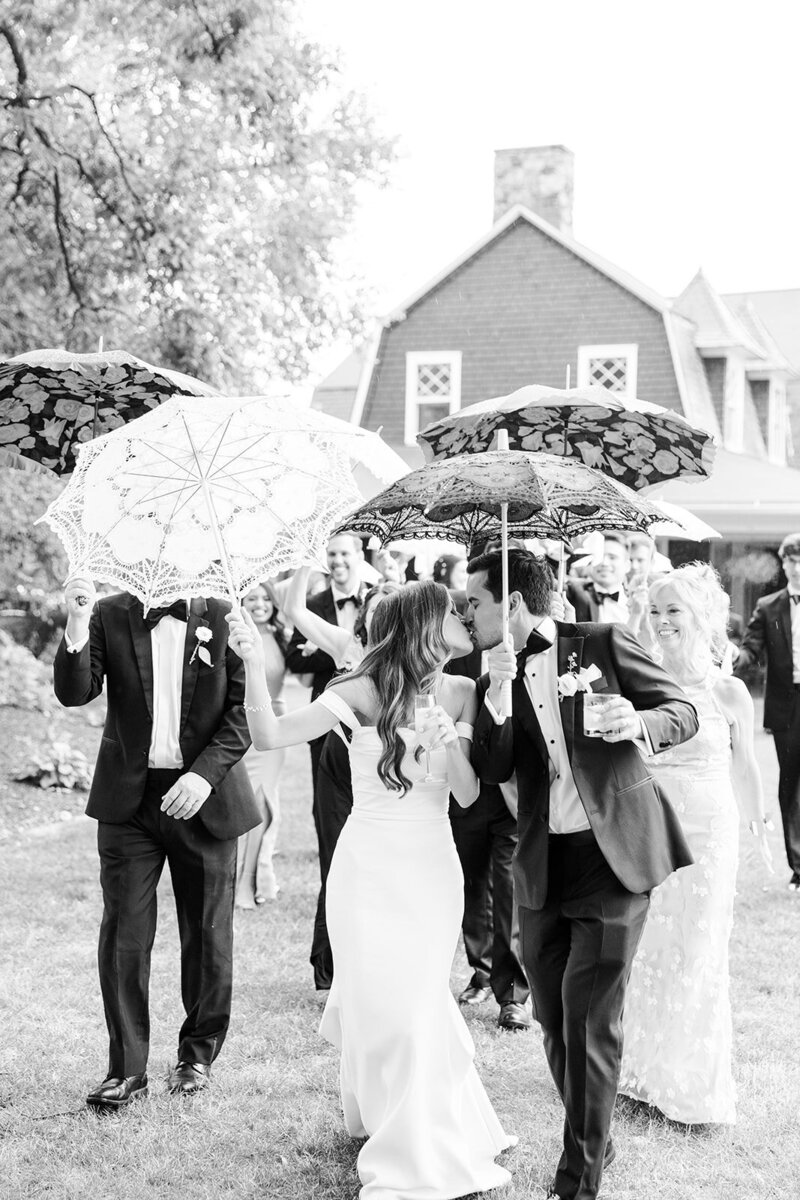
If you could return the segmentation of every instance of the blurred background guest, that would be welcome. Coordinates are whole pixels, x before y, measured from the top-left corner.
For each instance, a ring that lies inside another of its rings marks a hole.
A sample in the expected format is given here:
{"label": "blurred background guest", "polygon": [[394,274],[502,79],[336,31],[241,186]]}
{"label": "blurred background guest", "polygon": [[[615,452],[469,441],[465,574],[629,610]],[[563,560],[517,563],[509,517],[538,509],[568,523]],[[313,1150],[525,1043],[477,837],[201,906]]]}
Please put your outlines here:
{"label": "blurred background guest", "polygon": [[732,1027],[729,991],[728,945],[732,927],[741,815],[757,838],[765,864],[771,869],[761,781],[754,750],[754,708],[744,684],[719,669],[727,648],[728,598],[711,566],[688,563],[650,584],[650,620],[657,643],[657,656],[696,707],[700,726],[695,738],[651,757],[649,768],[668,796],[678,816],[695,863],[672,874],[651,893],[650,910],[631,973],[623,1019],[624,1049],[619,1091],[658,1108],[666,1117],[684,1123],[729,1123],[735,1121],[735,1091],[732,1070]]}
{"label": "blurred background guest", "polygon": [[[279,781],[285,758],[285,750],[259,751],[251,745],[243,759],[257,801],[262,813],[262,822],[256,827],[239,837],[237,863],[236,907],[251,909],[277,897],[279,890],[273,865],[280,819]],[[266,583],[255,586],[243,599],[241,604],[250,614],[262,637],[267,684],[274,711],[280,715],[285,709],[282,694],[286,671],[285,656],[288,637],[270,585]]]}
{"label": "blurred background guest", "polygon": [[446,554],[436,559],[433,565],[431,577],[436,582],[442,583],[453,592],[465,593],[467,577],[467,560],[465,555],[461,556]]}
{"label": "blurred background guest", "polygon": [[589,570],[589,580],[585,582],[569,581],[566,590],[567,598],[574,608],[576,621],[627,624],[630,612],[625,585],[630,568],[627,544],[624,535],[613,532],[603,534],[602,549],[593,556]]}
{"label": "blurred background guest", "polygon": [[[313,779],[314,796],[313,809],[318,843],[320,882],[310,956],[316,991],[329,991],[333,977],[333,964],[325,913],[325,897],[327,877],[336,843],[352,807],[352,789],[347,741],[349,733],[340,725],[322,738]],[[331,678],[337,673],[354,669],[362,660],[368,639],[369,629],[376,606],[384,597],[402,589],[402,584],[392,581],[379,582],[365,592],[360,603],[352,630],[331,623],[308,605],[306,590],[310,569],[305,566],[296,572],[286,593],[285,610],[295,629],[295,637],[303,638],[316,647],[315,654],[324,654],[332,660],[334,667]]]}
{"label": "blurred background guest", "polygon": [[787,582],[785,587],[758,600],[739,647],[734,651],[735,669],[737,675],[766,660],[764,710],[764,728],[773,735],[779,766],[778,796],[783,827],[786,855],[791,874],[788,886],[791,892],[800,894],[800,533],[793,533],[783,539],[778,551]]}

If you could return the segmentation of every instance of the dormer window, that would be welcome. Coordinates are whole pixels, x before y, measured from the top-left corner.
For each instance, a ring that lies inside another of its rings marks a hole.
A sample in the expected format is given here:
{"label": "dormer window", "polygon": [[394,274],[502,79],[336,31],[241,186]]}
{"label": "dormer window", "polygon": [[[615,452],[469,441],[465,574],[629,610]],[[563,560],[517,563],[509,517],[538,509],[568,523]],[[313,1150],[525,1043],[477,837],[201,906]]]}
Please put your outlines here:
{"label": "dormer window", "polygon": [[461,351],[456,351],[407,352],[406,359],[405,445],[414,445],[417,434],[429,424],[455,411],[460,407],[461,395]]}
{"label": "dormer window", "polygon": [[632,398],[636,395],[638,356],[638,344],[610,344],[606,345],[585,345],[578,348],[578,387],[601,386],[623,398]]}

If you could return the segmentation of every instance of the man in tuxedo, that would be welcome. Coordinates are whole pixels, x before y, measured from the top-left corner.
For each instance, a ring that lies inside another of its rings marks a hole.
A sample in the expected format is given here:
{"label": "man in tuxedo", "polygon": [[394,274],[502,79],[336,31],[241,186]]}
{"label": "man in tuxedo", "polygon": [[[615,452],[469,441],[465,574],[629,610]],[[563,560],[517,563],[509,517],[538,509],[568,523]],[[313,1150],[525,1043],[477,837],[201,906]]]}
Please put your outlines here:
{"label": "man in tuxedo", "polygon": [[778,550],[788,586],[759,599],[749,621],[735,659],[735,673],[739,674],[747,667],[767,661],[764,704],[764,728],[773,735],[779,766],[778,794],[788,864],[792,873],[788,886],[793,893],[800,894],[800,532],[785,537]]}
{"label": "man in tuxedo", "polygon": [[[565,1108],[564,1148],[549,1195],[567,1200],[595,1200],[604,1168],[615,1154],[609,1135],[621,1059],[621,1018],[627,980],[648,909],[650,889],[692,859],[675,813],[648,773],[641,753],[659,752],[696,734],[697,714],[679,687],[650,659],[633,636],[619,625],[556,622],[550,617],[552,576],[544,561],[525,551],[509,552],[509,644],[501,642],[501,555],[493,552],[469,562],[469,619],[477,645],[488,650],[488,674],[479,681],[479,708],[473,747],[473,762],[481,779],[500,784],[517,772],[519,842],[514,862],[522,960],[530,981],[535,1017],[542,1026],[548,1063]],[[609,693],[602,737],[587,737],[583,725],[582,671],[595,667],[593,691]],[[513,715],[502,719],[501,685],[512,679]]]}
{"label": "man in tuxedo", "polygon": [[[346,798],[350,793],[349,763],[346,747],[334,733],[310,742],[313,793],[312,810],[319,851],[321,883],[315,919],[310,958],[316,991],[328,991],[332,982],[333,965],[325,918],[325,882],[335,843],[347,812]],[[364,561],[361,539],[352,534],[340,534],[331,538],[327,546],[327,561],[331,577],[329,585],[308,599],[308,609],[328,622],[353,631],[366,589],[362,576]],[[313,673],[311,701],[324,691],[337,670],[334,660],[325,652],[309,643],[300,630],[295,630],[289,645],[286,658],[287,668],[298,675]],[[320,760],[327,741],[328,745],[324,769],[320,775]]]}
{"label": "man in tuxedo", "polygon": [[258,806],[240,760],[250,742],[244,710],[244,671],[240,657],[228,651],[226,614],[231,606],[215,599],[197,599],[144,613],[140,601],[126,592],[96,599],[91,581],[75,578],[66,583],[67,627],[54,662],[55,693],[63,706],[82,706],[106,690],[107,715],[86,811],[98,821],[100,876],[104,905],[98,952],[100,982],[110,1042],[107,1078],[86,1097],[89,1106],[101,1112],[117,1111],[146,1093],[150,1027],[148,990],[151,951],[156,929],[157,886],[165,860],[169,862],[180,934],[182,998],[186,1014],[178,1039],[177,1062],[167,1079],[170,1093],[189,1096],[205,1087],[229,1026],[232,988],[232,929],[237,837],[260,822]]}
{"label": "man in tuxedo", "polygon": [[570,581],[567,586],[567,598],[574,608],[577,622],[627,623],[630,613],[625,583],[630,569],[630,562],[626,540],[621,534],[605,533],[602,554],[591,563],[589,583]]}

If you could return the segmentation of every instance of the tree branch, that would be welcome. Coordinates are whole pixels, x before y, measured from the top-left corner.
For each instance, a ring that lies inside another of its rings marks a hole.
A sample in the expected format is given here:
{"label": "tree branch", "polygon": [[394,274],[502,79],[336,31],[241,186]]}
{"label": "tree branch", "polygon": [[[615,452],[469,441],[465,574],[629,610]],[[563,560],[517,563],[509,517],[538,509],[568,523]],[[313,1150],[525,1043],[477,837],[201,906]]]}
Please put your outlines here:
{"label": "tree branch", "polygon": [[66,223],[63,215],[61,203],[61,190],[60,179],[57,169],[54,169],[52,189],[53,193],[55,225],[60,246],[69,288],[77,303],[79,309],[83,308],[83,298],[74,275],[65,236]]}
{"label": "tree branch", "polygon": [[20,90],[24,89],[28,78],[26,65],[18,39],[13,29],[8,24],[4,23],[0,25],[0,33],[5,39],[9,46],[17,71],[17,77]]}

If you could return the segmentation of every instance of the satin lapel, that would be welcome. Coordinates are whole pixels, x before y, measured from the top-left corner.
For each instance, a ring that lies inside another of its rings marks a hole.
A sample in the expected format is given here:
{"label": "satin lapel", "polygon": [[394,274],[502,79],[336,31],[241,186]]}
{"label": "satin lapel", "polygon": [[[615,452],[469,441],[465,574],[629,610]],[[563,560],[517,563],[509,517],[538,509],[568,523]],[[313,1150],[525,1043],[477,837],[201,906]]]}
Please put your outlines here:
{"label": "satin lapel", "polygon": [[152,721],[153,713],[153,668],[151,634],[143,620],[141,603],[133,597],[128,614],[133,645],[142,684],[145,700],[149,716]]}
{"label": "satin lapel", "polygon": [[[193,697],[199,671],[202,665],[198,656],[194,654],[194,661],[190,662],[198,643],[194,632],[202,625],[208,626],[207,613],[207,605],[204,598],[190,600],[184,649],[181,700],[180,725],[179,734],[183,733]],[[207,645],[213,659],[216,649],[213,640]]]}
{"label": "satin lapel", "polygon": [[549,760],[545,740],[538,721],[535,716],[530,698],[524,682],[524,678],[520,677],[512,683],[512,703],[514,717],[534,744],[542,759],[546,764]]}
{"label": "satin lapel", "polygon": [[784,633],[789,651],[791,657],[792,647],[791,608],[792,602],[789,597],[788,589],[784,589],[779,596],[777,603],[781,626]]}
{"label": "satin lapel", "polygon": [[[559,632],[557,647],[557,671],[559,676],[570,671],[570,656],[576,656],[573,661],[577,670],[581,670],[584,637],[571,636],[570,632],[575,626],[558,626]],[[576,696],[559,699],[559,707],[564,735],[569,758],[572,759],[574,739]]]}

